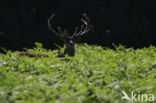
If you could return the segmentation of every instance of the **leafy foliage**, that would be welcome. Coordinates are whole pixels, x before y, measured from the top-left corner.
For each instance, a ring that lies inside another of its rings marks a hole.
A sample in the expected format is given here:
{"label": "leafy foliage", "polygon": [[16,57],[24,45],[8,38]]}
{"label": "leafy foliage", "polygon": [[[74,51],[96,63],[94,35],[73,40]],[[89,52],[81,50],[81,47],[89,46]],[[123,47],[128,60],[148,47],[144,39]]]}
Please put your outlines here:
{"label": "leafy foliage", "polygon": [[54,55],[58,52],[57,51],[47,50],[43,49],[41,44],[37,43],[37,47],[32,49],[26,50],[31,53],[45,53],[51,56],[48,58],[40,57],[42,58],[36,57],[32,58],[25,56],[15,56],[15,52],[8,51],[7,54],[0,54],[0,103],[13,103],[17,102],[24,103],[121,103],[126,101],[121,101],[122,93],[123,90],[130,95],[131,91],[150,94],[154,94],[156,97],[156,48],[152,46],[145,48],[134,50],[136,49],[130,48],[126,49],[125,47],[121,46],[116,46],[115,50],[108,48],[103,48],[99,46],[90,46],[86,44],[80,44],[76,45],[76,57],[71,57],[59,58]]}

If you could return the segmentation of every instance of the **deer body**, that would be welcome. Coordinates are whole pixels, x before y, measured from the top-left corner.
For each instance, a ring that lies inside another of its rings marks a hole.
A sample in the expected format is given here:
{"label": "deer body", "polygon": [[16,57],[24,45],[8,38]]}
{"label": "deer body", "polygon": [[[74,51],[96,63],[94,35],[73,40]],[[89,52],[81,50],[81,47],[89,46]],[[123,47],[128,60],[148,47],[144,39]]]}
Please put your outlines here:
{"label": "deer body", "polygon": [[25,52],[21,53],[16,53],[16,56],[22,56],[35,57],[49,57],[49,55],[43,54],[36,54]]}
{"label": "deer body", "polygon": [[84,20],[82,17],[81,21],[85,24],[83,25],[82,25],[78,33],[78,27],[75,28],[75,31],[72,36],[69,35],[67,30],[66,29],[62,30],[61,27],[58,27],[58,31],[54,31],[56,30],[52,27],[52,23],[51,25],[50,22],[53,18],[55,15],[56,14],[52,14],[50,18],[48,20],[48,24],[49,30],[53,32],[55,34],[62,40],[65,45],[66,46],[64,51],[63,53],[59,53],[58,56],[59,57],[64,57],[66,53],[67,54],[70,56],[74,56],[75,54],[75,43],[79,38],[80,40],[80,37],[88,32],[89,30],[88,24],[89,20],[87,16],[85,15],[87,14],[83,14],[84,18]]}

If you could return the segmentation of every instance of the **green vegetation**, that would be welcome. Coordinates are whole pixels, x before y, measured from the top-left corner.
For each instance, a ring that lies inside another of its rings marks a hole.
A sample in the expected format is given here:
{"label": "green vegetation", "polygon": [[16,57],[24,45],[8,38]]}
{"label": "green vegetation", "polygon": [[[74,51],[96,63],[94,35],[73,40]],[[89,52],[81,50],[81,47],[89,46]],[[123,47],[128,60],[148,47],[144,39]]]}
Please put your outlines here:
{"label": "green vegetation", "polygon": [[41,44],[37,43],[37,46],[33,49],[26,50],[31,53],[43,53],[51,56],[46,58],[44,57],[35,57],[31,58],[26,56],[15,56],[15,52],[8,51],[7,54],[0,54],[0,103],[126,103],[130,103],[126,100],[121,101],[122,95],[123,90],[130,96],[132,90],[134,93],[147,94],[152,94],[156,96],[156,48],[152,46],[145,48],[140,49],[126,48],[122,46],[117,46],[115,50],[108,48],[103,48],[99,46],[90,46],[86,44],[80,44],[76,45],[76,57],[71,57],[59,58],[55,56],[58,51],[47,50],[43,49]]}

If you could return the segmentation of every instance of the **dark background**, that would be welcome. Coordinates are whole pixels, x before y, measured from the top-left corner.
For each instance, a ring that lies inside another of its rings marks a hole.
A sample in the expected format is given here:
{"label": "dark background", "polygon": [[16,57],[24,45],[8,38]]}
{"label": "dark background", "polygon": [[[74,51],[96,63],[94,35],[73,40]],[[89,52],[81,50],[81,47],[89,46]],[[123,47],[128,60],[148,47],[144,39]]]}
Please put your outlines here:
{"label": "dark background", "polygon": [[125,45],[127,47],[141,48],[146,46],[152,45],[156,45],[155,38],[155,34],[154,25],[155,21],[156,21],[154,17],[155,9],[154,10],[155,4],[150,0],[1,0],[0,3],[0,47],[3,47],[7,49],[16,50],[20,50],[23,48],[31,48],[34,46],[34,42],[41,42],[45,48],[52,49],[56,48],[55,43],[62,45],[62,42],[52,33],[48,29],[47,24],[47,20],[51,15],[53,13],[57,14],[54,19],[54,23],[55,27],[60,26],[67,29],[72,33],[76,25],[80,26],[81,24],[80,19],[83,13],[86,13],[90,19],[90,23],[91,31],[82,38],[79,42],[86,42],[90,44],[96,44],[104,46],[111,47],[112,43]]}

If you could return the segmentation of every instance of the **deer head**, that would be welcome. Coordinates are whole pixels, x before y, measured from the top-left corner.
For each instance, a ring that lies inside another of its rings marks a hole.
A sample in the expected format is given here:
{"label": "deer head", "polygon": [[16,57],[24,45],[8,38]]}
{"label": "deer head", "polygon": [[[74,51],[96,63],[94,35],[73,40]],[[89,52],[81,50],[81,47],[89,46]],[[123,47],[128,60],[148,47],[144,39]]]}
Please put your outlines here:
{"label": "deer head", "polygon": [[75,54],[75,45],[74,45],[77,40],[81,38],[82,35],[86,34],[89,30],[89,25],[88,27],[89,20],[86,14],[83,14],[83,17],[85,18],[81,18],[81,20],[83,23],[79,29],[78,26],[76,27],[74,33],[71,35],[69,35],[69,32],[65,29],[64,29],[59,26],[58,25],[57,30],[54,29],[51,22],[55,15],[56,14],[52,14],[48,20],[48,27],[50,31],[51,31],[59,37],[63,42],[66,46],[64,52],[65,53],[62,53],[58,54],[58,57],[64,57],[66,53],[67,54],[70,56],[74,56]]}

